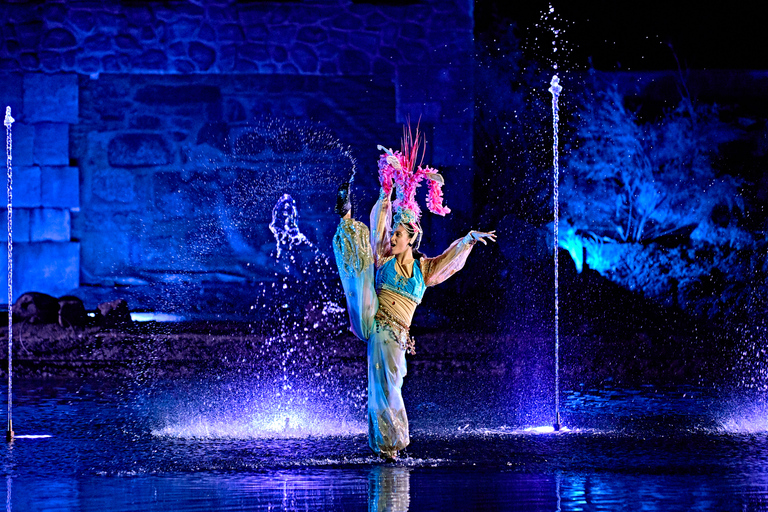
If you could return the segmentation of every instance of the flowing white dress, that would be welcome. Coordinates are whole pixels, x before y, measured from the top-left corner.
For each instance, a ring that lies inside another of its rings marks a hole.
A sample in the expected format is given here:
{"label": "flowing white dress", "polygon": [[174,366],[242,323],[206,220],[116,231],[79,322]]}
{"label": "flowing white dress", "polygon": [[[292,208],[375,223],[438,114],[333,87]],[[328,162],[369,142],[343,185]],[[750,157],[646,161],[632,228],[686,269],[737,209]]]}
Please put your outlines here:
{"label": "flowing white dress", "polygon": [[414,261],[412,271],[402,268],[391,254],[392,213],[390,199],[382,193],[372,210],[370,220],[372,231],[364,224],[353,219],[342,219],[332,242],[340,277],[345,294],[352,332],[360,339],[367,342],[369,446],[375,453],[392,458],[410,443],[408,421],[401,392],[402,383],[407,371],[405,355],[406,349],[414,354],[414,344],[408,332],[415,309],[420,302],[427,287],[441,283],[463,267],[474,243],[467,237],[454,241],[443,254],[434,258],[423,257]]}

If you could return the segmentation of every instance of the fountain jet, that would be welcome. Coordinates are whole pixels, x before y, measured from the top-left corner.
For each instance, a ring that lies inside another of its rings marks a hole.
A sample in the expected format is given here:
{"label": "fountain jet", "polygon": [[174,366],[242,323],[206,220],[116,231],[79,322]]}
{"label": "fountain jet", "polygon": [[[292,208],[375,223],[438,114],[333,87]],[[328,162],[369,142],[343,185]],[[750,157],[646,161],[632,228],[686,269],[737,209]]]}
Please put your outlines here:
{"label": "fountain jet", "polygon": [[559,289],[559,272],[558,261],[559,229],[559,146],[558,134],[559,114],[558,99],[562,88],[559,84],[559,77],[555,74],[551,80],[549,91],[552,95],[553,123],[553,190],[554,212],[554,295],[555,349],[555,390],[554,401],[555,415],[554,430],[559,431],[562,427],[559,410]]}
{"label": "fountain jet", "polygon": [[7,180],[7,228],[8,232],[7,245],[7,278],[8,300],[8,415],[8,419],[6,437],[7,442],[14,440],[14,433],[12,423],[12,319],[13,290],[12,289],[12,277],[13,267],[12,250],[13,246],[12,239],[12,192],[12,124],[14,120],[11,116],[11,107],[7,106],[4,120],[4,124],[6,128],[6,158]]}

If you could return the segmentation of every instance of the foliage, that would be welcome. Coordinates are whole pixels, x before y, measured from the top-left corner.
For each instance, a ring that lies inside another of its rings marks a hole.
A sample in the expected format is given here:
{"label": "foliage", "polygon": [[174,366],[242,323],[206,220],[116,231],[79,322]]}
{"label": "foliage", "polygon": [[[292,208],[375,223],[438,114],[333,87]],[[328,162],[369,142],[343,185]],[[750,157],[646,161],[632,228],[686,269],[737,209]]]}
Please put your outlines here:
{"label": "foliage", "polygon": [[593,234],[623,242],[647,242],[667,235],[693,230],[708,219],[713,209],[719,205],[740,209],[744,206],[738,195],[739,180],[727,175],[718,175],[712,164],[712,155],[718,144],[734,137],[732,131],[719,121],[715,107],[694,108],[690,101],[684,100],[658,122],[641,123],[636,113],[627,108],[617,87],[597,95],[597,101],[583,108],[578,134],[580,146],[569,159],[562,188],[564,214],[571,224]]}
{"label": "foliage", "polygon": [[671,305],[710,317],[729,318],[753,310],[765,292],[766,267],[765,248],[760,233],[750,233],[739,224],[746,206],[740,192],[741,180],[718,171],[713,164],[720,144],[735,138],[735,132],[719,120],[716,106],[696,107],[687,99],[655,121],[642,122],[637,113],[627,108],[621,95],[615,87],[596,95],[597,100],[586,105],[580,114],[579,147],[569,156],[561,186],[561,246],[569,251],[580,272],[583,264],[615,282]]}

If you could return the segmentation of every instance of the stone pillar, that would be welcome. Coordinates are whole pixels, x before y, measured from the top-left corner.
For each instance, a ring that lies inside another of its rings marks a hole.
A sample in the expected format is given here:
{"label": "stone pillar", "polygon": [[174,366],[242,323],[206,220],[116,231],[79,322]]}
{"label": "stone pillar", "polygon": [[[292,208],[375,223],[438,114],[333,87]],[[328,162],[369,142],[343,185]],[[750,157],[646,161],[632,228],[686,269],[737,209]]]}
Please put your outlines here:
{"label": "stone pillar", "polygon": [[[12,112],[16,121],[13,126],[13,180],[14,300],[25,291],[38,291],[57,296],[79,287],[80,245],[71,240],[71,213],[79,210],[79,169],[70,165],[69,142],[70,125],[78,122],[78,77],[74,74],[52,74],[32,73],[23,75],[13,75],[21,81],[20,87],[23,93],[12,99]],[[3,280],[3,298],[7,297],[7,280]],[[2,261],[7,265],[7,252],[3,251]],[[8,210],[2,209],[4,220]],[[2,239],[8,241],[6,232]]]}

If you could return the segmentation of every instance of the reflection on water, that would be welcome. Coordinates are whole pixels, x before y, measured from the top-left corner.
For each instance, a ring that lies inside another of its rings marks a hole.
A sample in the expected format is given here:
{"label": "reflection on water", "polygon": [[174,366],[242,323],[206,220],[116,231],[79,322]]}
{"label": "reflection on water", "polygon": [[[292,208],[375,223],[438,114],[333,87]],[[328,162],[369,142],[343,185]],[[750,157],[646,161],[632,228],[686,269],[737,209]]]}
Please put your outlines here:
{"label": "reflection on water", "polygon": [[368,512],[405,512],[409,511],[410,495],[409,485],[410,469],[406,467],[388,466],[377,466],[372,468],[368,476]]}
{"label": "reflection on water", "polygon": [[[151,394],[128,383],[73,381],[19,382],[15,409],[19,435],[50,434],[50,438],[18,437],[13,443],[0,446],[0,470],[5,477],[7,511],[70,511],[313,510],[415,511],[426,510],[759,510],[768,507],[768,432],[723,432],[717,401],[709,396],[683,391],[584,390],[565,395],[570,432],[546,433],[525,430],[526,425],[502,424],[478,414],[455,419],[444,415],[439,396],[429,395],[433,407],[418,407],[418,393],[414,393],[412,443],[407,457],[394,464],[383,464],[369,453],[365,432],[306,430],[298,436],[228,427],[225,435],[157,435],[158,422],[171,402],[155,403],[158,393]],[[260,413],[256,407],[243,410],[242,418]],[[174,388],[182,401],[189,395],[181,388]],[[418,389],[418,378],[408,384]]]}

